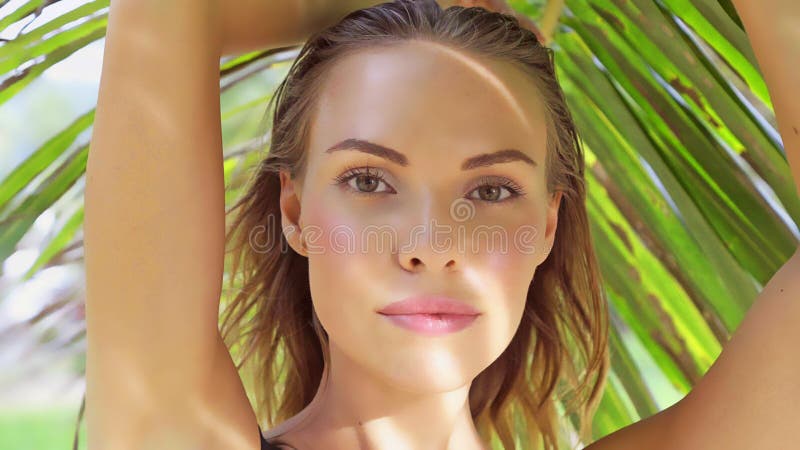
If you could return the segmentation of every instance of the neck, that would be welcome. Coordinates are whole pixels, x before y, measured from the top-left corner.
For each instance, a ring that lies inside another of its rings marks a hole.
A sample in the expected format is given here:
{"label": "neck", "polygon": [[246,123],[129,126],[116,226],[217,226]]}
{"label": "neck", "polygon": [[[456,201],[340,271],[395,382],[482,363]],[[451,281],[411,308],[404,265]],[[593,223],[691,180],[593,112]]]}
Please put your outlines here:
{"label": "neck", "polygon": [[364,450],[390,448],[445,450],[482,450],[487,447],[481,442],[470,413],[468,397],[470,383],[452,390],[433,392],[415,392],[402,389],[366,370],[338,350],[335,345],[331,344],[331,365],[325,368],[320,386],[313,400],[293,421],[295,430],[286,433],[286,442],[296,442],[299,448],[359,449]]}

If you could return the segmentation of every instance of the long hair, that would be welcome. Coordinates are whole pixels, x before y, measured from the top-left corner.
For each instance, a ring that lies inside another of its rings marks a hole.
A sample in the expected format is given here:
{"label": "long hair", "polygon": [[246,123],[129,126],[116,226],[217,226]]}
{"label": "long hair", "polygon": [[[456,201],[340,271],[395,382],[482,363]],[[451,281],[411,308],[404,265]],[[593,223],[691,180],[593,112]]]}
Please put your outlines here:
{"label": "long hair", "polygon": [[[554,246],[529,286],[524,313],[518,329],[504,352],[472,381],[468,402],[475,425],[485,442],[501,441],[503,449],[530,448],[556,449],[564,436],[562,418],[568,416],[582,441],[590,440],[592,417],[601,398],[609,365],[607,303],[593,247],[585,204],[584,157],[576,128],[556,77],[552,49],[542,46],[533,32],[521,27],[516,18],[477,7],[452,6],[444,10],[434,1],[398,0],[351,12],[336,24],[309,36],[266,109],[274,108],[268,155],[256,165],[244,194],[228,212],[234,217],[226,235],[231,259],[231,301],[226,301],[220,329],[251,396],[259,423],[272,427],[307,407],[322,382],[323,370],[329,362],[327,335],[312,308],[306,257],[290,251],[279,222],[280,171],[287,171],[293,179],[302,179],[306,163],[310,118],[327,72],[343,56],[360,50],[418,40],[433,41],[470,54],[514,64],[528,74],[545,102],[547,135],[546,175],[548,192],[563,191]],[[253,241],[271,243],[262,248]]]}

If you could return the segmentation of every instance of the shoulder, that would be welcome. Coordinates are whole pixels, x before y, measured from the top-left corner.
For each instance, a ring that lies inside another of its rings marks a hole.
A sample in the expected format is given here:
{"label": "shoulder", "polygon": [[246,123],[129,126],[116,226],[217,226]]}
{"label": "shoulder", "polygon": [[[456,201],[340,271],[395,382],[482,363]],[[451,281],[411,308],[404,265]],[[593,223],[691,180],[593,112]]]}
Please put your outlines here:
{"label": "shoulder", "polygon": [[665,410],[622,428],[585,447],[584,450],[628,450],[651,449],[651,450],[676,448],[669,445],[669,438],[674,429],[673,424],[676,404]]}

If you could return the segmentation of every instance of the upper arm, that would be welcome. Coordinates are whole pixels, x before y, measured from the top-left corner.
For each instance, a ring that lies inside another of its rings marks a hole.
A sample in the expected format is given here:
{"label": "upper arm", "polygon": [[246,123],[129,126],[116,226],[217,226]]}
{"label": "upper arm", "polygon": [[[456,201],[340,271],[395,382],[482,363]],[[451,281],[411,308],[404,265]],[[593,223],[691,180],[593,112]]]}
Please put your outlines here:
{"label": "upper arm", "polygon": [[744,320],[713,365],[687,396],[667,410],[621,430],[588,447],[592,450],[633,449],[641,448],[694,450],[713,449],[739,450],[793,448],[797,445],[795,435],[800,413],[800,359],[797,355],[797,344],[800,340],[800,252],[796,252],[774,275],[764,288]]}
{"label": "upper arm", "polygon": [[221,27],[223,39],[222,53],[226,55],[242,53],[248,51],[270,47],[280,47],[299,44],[307,38],[309,27],[306,23],[311,11],[317,11],[322,10],[323,6],[318,0],[285,0],[275,1],[253,0],[237,0],[233,2],[224,2],[220,14]]}
{"label": "upper arm", "polygon": [[[797,349],[800,338],[800,250],[799,248],[766,284],[743,321],[710,369],[685,398],[680,401],[676,412],[671,442],[674,448],[687,449],[723,448],[727,449],[796,448],[795,435],[800,418],[800,360]],[[776,0],[757,2],[734,0],[737,11],[741,17],[772,97],[778,125],[795,185],[800,186],[800,111],[796,93],[800,77],[794,65],[800,56],[800,28],[796,26],[800,18],[800,4],[792,0]]]}
{"label": "upper arm", "polygon": [[800,84],[800,72],[795,66],[800,57],[800,3],[795,0],[732,0],[741,19],[767,86],[772,101],[779,132],[784,145],[786,157],[796,186],[800,183],[800,102],[796,101]]}
{"label": "upper arm", "polygon": [[283,0],[275,1],[253,0],[236,0],[224,2],[220,17],[223,40],[222,45],[222,53],[227,55],[271,47],[280,47],[301,44],[314,32],[332,25],[352,11],[381,3],[386,0]]}
{"label": "upper arm", "polygon": [[[795,435],[800,418],[800,362],[797,349],[800,338],[800,248],[766,284],[745,318],[713,365],[688,395],[670,409],[669,418],[659,418],[664,412],[625,428],[587,447],[592,450],[633,449],[641,448],[694,450],[715,449],[777,449],[797,447]],[[800,56],[800,27],[796,26],[800,18],[800,7],[795,0],[776,0],[757,2],[746,0],[734,0],[737,11],[742,19],[772,97],[779,129],[795,184],[800,183],[800,103],[795,100],[800,76],[794,65]]]}
{"label": "upper arm", "polygon": [[671,446],[668,442],[672,434],[672,423],[677,404],[666,409],[616,431],[587,446],[584,450],[673,450],[679,448]]}
{"label": "upper arm", "polygon": [[712,448],[738,449],[771,448],[792,448],[796,446],[795,435],[800,418],[800,360],[796,347],[800,339],[800,253],[796,252],[773,276],[763,289],[743,321],[710,369],[685,398],[681,400],[676,419],[675,448],[697,449]]}
{"label": "upper arm", "polygon": [[[119,0],[111,6],[97,109],[87,167],[84,234],[85,238],[87,347],[87,429],[90,448],[191,448],[217,431],[200,426],[209,416],[229,414],[246,429],[251,448],[256,448],[255,420],[230,357],[218,334],[218,313],[224,258],[224,197],[219,92],[219,59],[214,24],[204,5],[213,2]],[[169,447],[161,447],[152,441],[158,436],[174,439]],[[161,424],[175,434],[160,435],[154,424]]]}

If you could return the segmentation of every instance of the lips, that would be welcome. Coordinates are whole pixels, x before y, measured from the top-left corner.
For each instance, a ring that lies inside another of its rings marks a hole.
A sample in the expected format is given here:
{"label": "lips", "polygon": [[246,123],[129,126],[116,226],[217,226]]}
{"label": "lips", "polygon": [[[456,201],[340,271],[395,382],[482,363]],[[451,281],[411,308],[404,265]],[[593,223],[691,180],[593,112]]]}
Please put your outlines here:
{"label": "lips", "polygon": [[382,317],[397,326],[428,336],[438,336],[456,332],[468,327],[476,320],[479,315],[439,314],[416,314],[402,315],[383,315]]}
{"label": "lips", "polygon": [[431,315],[452,315],[473,316],[481,314],[477,309],[462,301],[454,299],[450,297],[437,295],[425,295],[421,296],[414,296],[392,303],[377,312],[384,315],[416,315],[420,314]]}

